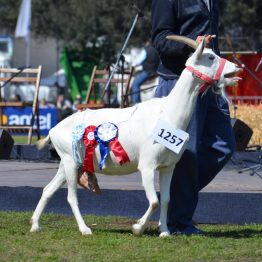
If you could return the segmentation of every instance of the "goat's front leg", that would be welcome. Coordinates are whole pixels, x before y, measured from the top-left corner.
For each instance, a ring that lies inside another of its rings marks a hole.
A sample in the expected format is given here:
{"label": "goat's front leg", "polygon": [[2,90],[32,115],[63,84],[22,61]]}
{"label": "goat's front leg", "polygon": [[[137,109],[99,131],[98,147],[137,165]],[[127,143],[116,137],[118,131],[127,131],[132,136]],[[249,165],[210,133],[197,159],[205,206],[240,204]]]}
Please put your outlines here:
{"label": "goat's front leg", "polygon": [[167,214],[168,206],[170,198],[170,185],[172,177],[172,174],[173,168],[171,169],[169,169],[161,170],[159,173],[160,189],[160,216],[159,225],[160,233],[160,237],[165,237],[170,235],[170,233],[167,226]]}
{"label": "goat's front leg", "polygon": [[66,178],[68,185],[68,195],[67,199],[69,204],[70,204],[71,208],[77,222],[79,229],[83,236],[84,235],[88,235],[92,234],[92,232],[90,228],[86,225],[83,219],[79,209],[77,197],[77,169],[75,165],[74,160],[69,157],[65,157],[63,160],[64,165],[66,174]]}
{"label": "goat's front leg", "polygon": [[135,235],[141,235],[146,227],[147,222],[149,221],[151,217],[154,212],[158,208],[159,204],[158,198],[156,192],[154,184],[154,170],[146,169],[146,168],[140,170],[142,178],[142,183],[144,187],[147,198],[149,202],[149,206],[146,212],[143,216],[143,217],[138,220],[137,223],[132,226],[132,230]]}
{"label": "goat's front leg", "polygon": [[35,210],[31,219],[31,224],[32,224],[30,232],[36,232],[40,230],[40,225],[39,221],[42,213],[43,213],[44,209],[49,201],[53,195],[65,182],[66,181],[64,169],[62,162],[60,162],[60,165],[56,175],[51,181],[43,190],[43,192],[38,204]]}

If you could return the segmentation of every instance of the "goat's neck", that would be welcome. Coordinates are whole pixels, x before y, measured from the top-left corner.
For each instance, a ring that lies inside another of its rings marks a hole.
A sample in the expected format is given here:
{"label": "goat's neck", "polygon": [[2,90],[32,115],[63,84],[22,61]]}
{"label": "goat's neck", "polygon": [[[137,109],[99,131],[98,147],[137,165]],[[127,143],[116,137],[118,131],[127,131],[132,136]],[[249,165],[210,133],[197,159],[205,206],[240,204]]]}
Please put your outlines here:
{"label": "goat's neck", "polygon": [[195,108],[195,106],[200,87],[202,84],[200,80],[193,77],[192,73],[185,69],[182,73],[175,86],[172,90],[170,94],[166,98],[163,110],[163,118],[173,125],[177,128],[184,130],[186,129],[188,125],[192,115],[192,113]]}

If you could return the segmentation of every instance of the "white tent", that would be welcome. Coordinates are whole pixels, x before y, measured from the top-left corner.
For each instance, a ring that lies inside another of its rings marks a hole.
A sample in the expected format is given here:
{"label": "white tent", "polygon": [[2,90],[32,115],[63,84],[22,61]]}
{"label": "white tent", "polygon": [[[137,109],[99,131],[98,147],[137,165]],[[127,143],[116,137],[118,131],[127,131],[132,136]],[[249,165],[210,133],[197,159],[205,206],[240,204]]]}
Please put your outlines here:
{"label": "white tent", "polygon": [[41,79],[40,85],[43,85],[53,87],[57,86],[58,83],[58,86],[64,88],[66,85],[66,79],[63,68],[62,70],[61,68],[60,70],[54,73],[47,77]]}

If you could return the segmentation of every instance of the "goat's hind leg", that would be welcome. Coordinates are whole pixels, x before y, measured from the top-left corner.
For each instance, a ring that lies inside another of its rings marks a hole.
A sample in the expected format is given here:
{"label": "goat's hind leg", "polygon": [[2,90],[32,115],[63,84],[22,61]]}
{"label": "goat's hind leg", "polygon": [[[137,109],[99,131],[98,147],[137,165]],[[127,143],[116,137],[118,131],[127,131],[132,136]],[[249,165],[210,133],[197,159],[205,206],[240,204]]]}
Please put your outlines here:
{"label": "goat's hind leg", "polygon": [[146,227],[147,222],[149,221],[153,213],[155,212],[159,205],[159,203],[154,184],[154,170],[144,169],[142,169],[141,172],[142,179],[142,183],[144,187],[147,198],[149,202],[149,206],[146,212],[137,222],[137,223],[132,226],[132,228],[133,234],[137,235],[141,235]]}
{"label": "goat's hind leg", "polygon": [[77,222],[79,229],[83,236],[84,235],[88,235],[93,234],[91,230],[85,223],[79,209],[77,197],[77,169],[75,165],[74,160],[69,157],[65,157],[63,160],[66,165],[65,171],[66,173],[66,178],[68,185],[68,195],[67,199],[69,204],[70,204],[71,208]]}
{"label": "goat's hind leg", "polygon": [[51,181],[43,190],[42,196],[41,197],[31,219],[31,224],[32,224],[30,232],[36,232],[40,230],[41,229],[39,221],[42,214],[46,206],[53,195],[65,182],[66,180],[64,169],[62,162],[60,162],[60,165],[56,175]]}

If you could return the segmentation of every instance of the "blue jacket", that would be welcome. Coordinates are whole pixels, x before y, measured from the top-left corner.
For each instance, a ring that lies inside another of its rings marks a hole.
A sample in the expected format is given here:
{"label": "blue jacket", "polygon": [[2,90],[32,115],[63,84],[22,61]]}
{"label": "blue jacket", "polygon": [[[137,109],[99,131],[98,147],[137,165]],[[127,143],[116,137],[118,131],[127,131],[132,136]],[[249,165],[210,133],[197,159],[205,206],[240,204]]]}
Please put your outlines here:
{"label": "blue jacket", "polygon": [[[203,0],[152,0],[152,40],[155,47],[158,51],[160,56],[161,62],[158,68],[158,72],[164,79],[172,79],[177,77],[185,67],[185,63],[190,53],[192,53],[192,49],[184,44],[169,40],[166,39],[166,36],[176,34],[186,36],[195,40],[200,35],[214,35],[218,36],[218,1],[214,0],[210,0],[211,8],[211,12],[209,12],[208,8]],[[211,43],[212,50],[219,54],[217,37]]]}
{"label": "blue jacket", "polygon": [[159,56],[157,50],[152,46],[154,45],[150,45],[145,47],[146,53],[146,58],[143,64],[143,70],[147,72],[148,72],[149,75],[153,75],[156,74],[158,66],[160,61]]}

